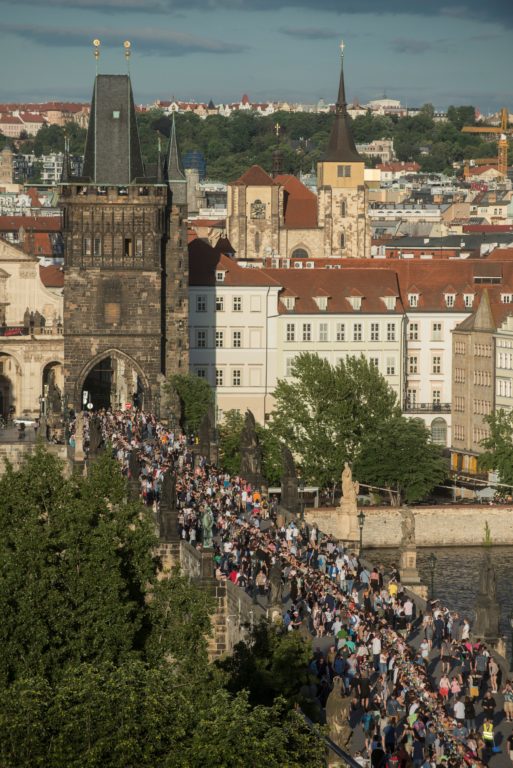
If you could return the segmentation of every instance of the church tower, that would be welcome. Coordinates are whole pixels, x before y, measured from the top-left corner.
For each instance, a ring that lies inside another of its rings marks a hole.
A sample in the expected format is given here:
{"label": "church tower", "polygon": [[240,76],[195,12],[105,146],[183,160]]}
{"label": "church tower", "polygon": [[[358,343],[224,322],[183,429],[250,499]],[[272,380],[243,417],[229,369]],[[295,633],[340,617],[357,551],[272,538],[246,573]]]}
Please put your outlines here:
{"label": "church tower", "polygon": [[370,230],[367,213],[368,201],[367,191],[364,180],[364,161],[358,153],[352,136],[346,100],[343,64],[344,43],[341,43],[341,63],[339,88],[335,112],[335,119],[329,141],[325,159],[318,164],[317,172],[319,216],[319,226],[323,232],[324,257],[370,258]]}
{"label": "church tower", "polygon": [[172,368],[176,359],[186,372],[186,327],[175,323],[168,337],[167,326],[174,321],[173,312],[180,302],[180,313],[186,312],[186,259],[170,258],[170,231],[173,239],[172,193],[159,168],[145,168],[140,147],[131,83],[128,75],[96,75],[84,159],[83,176],[78,179],[65,174],[62,184],[61,201],[65,250],[64,317],[65,392],[70,406],[79,409],[91,402],[95,408],[132,405],[158,409],[161,382],[170,363]]}

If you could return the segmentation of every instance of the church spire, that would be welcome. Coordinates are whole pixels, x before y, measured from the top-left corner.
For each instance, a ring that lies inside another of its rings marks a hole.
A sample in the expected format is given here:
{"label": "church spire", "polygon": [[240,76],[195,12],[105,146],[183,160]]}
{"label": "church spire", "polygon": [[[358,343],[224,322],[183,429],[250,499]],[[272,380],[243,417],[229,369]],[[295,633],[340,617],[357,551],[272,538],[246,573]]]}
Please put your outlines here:
{"label": "church spire", "polygon": [[169,146],[166,167],[166,177],[173,196],[173,201],[178,204],[187,204],[187,182],[183,170],[177,142],[176,134],[175,115],[173,111],[172,118]]}
{"label": "church spire", "polygon": [[330,137],[325,160],[328,162],[364,162],[362,158],[357,152],[350,126],[350,120],[347,110],[343,64],[344,58],[344,44],[342,41],[340,45],[341,55],[341,61],[339,87],[335,112],[335,120]]}
{"label": "church spire", "polygon": [[61,175],[61,182],[66,183],[71,180],[71,173],[69,151],[69,138],[65,135],[64,142],[64,146],[63,165]]}

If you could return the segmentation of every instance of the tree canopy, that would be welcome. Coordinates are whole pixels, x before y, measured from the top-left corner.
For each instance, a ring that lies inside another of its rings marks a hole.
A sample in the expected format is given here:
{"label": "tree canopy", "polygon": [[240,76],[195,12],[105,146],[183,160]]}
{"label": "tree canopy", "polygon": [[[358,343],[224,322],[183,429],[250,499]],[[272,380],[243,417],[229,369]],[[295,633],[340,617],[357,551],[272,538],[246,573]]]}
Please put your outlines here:
{"label": "tree canopy", "polygon": [[[233,409],[224,413],[223,419],[218,428],[219,437],[221,465],[233,474],[239,474],[241,465],[240,441],[244,423],[244,416],[239,410]],[[280,442],[274,433],[257,422],[256,430],[262,449],[262,472],[268,483],[272,485],[280,483],[282,471],[281,447]]]}
{"label": "tree canopy", "polygon": [[269,706],[252,703],[246,691],[228,689],[224,675],[208,662],[206,648],[212,605],[210,595],[177,571],[158,579],[155,529],[151,511],[138,502],[127,501],[127,488],[116,461],[106,452],[93,463],[87,477],[65,476],[60,462],[40,447],[17,472],[10,467],[0,480],[0,606],[0,764],[6,768],[187,768],[230,766],[282,766],[320,768],[324,757],[322,745],[308,731],[288,700],[276,696]]}
{"label": "tree canopy", "polygon": [[507,412],[501,409],[485,417],[485,422],[489,425],[490,436],[481,441],[484,451],[479,457],[478,462],[480,467],[487,470],[497,470],[501,482],[513,486],[513,412]]}
{"label": "tree canopy", "polygon": [[184,430],[190,433],[197,432],[204,417],[208,413],[214,402],[213,390],[206,380],[195,375],[189,373],[185,374],[177,374],[170,376],[165,385],[165,389],[169,397],[176,393],[180,401],[181,409],[181,424]]}

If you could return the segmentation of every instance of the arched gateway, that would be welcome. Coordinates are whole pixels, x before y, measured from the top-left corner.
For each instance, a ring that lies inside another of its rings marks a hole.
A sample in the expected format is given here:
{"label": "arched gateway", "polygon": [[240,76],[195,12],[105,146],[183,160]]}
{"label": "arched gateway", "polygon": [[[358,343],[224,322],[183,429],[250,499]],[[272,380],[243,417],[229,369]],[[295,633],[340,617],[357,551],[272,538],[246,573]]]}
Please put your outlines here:
{"label": "arched gateway", "polygon": [[95,409],[108,408],[124,408],[128,405],[136,407],[148,407],[151,402],[151,390],[147,377],[137,363],[127,355],[116,349],[111,349],[95,357],[84,367],[77,380],[77,387],[74,400],[81,403],[82,409],[91,403]]}

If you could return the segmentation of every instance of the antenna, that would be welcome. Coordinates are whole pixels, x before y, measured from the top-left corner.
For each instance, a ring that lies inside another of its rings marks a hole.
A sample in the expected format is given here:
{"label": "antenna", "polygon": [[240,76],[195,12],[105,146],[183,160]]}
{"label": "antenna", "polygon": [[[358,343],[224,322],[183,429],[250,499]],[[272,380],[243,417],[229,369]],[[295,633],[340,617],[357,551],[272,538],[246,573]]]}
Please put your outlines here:
{"label": "antenna", "polygon": [[130,74],[130,64],[131,46],[131,42],[127,40],[123,42],[123,44],[125,51],[125,57],[127,68],[127,73]]}
{"label": "antenna", "polygon": [[98,70],[100,51],[100,47],[101,43],[99,39],[94,39],[93,41],[95,62],[96,74],[97,76],[98,74]]}

